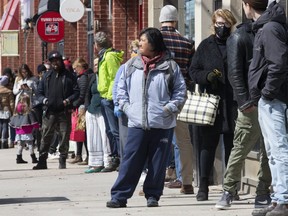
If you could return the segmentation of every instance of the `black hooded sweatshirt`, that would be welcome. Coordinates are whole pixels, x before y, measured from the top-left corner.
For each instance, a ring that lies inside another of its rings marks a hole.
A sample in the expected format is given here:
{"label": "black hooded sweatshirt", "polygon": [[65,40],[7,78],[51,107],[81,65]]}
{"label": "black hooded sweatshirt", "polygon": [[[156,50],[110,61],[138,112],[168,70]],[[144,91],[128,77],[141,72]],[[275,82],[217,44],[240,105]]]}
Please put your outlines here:
{"label": "black hooded sweatshirt", "polygon": [[248,79],[249,77],[249,86],[251,98],[256,105],[261,96],[265,99],[270,100],[277,99],[288,104],[288,86],[287,82],[288,70],[288,44],[287,46],[288,37],[286,23],[286,17],[284,9],[280,5],[273,1],[269,6],[265,12],[254,22],[252,28],[256,32],[253,50],[253,58],[249,70]]}

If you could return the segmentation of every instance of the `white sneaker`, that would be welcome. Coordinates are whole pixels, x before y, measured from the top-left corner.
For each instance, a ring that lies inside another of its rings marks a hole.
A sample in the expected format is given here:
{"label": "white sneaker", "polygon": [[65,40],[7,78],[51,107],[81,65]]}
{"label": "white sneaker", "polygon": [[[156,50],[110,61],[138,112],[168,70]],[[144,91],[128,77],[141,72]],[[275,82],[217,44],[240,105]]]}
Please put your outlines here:
{"label": "white sneaker", "polygon": [[60,156],[59,152],[57,152],[50,154],[49,152],[48,156],[48,159],[53,160],[59,159],[59,154]]}

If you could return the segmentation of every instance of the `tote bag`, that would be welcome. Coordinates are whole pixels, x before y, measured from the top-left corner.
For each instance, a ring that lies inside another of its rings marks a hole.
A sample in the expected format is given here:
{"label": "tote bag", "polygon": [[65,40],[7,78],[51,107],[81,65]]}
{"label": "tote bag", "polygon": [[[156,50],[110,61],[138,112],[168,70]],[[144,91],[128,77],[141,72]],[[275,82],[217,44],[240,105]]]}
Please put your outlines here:
{"label": "tote bag", "polygon": [[83,130],[79,130],[77,129],[78,115],[78,111],[77,109],[72,113],[71,118],[71,127],[70,140],[73,141],[80,142],[84,142],[86,138],[85,134],[85,129]]}
{"label": "tote bag", "polygon": [[216,118],[218,106],[219,104],[220,96],[214,95],[213,94],[201,93],[199,91],[199,86],[197,83],[195,86],[195,92],[193,92],[187,91],[187,99],[181,111],[177,116],[177,120],[182,121],[188,123],[200,125],[214,125],[215,120]]}

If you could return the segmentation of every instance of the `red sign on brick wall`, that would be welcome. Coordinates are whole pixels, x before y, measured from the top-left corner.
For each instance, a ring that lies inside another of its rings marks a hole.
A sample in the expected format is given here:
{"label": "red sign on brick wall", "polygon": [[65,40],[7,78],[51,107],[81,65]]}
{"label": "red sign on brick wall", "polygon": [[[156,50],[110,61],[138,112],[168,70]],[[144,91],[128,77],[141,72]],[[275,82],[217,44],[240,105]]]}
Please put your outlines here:
{"label": "red sign on brick wall", "polygon": [[56,43],[60,41],[64,38],[64,25],[65,21],[64,20],[61,16],[59,12],[52,11],[48,11],[44,13],[38,18],[37,25],[37,30],[38,34],[43,41],[50,43]]}

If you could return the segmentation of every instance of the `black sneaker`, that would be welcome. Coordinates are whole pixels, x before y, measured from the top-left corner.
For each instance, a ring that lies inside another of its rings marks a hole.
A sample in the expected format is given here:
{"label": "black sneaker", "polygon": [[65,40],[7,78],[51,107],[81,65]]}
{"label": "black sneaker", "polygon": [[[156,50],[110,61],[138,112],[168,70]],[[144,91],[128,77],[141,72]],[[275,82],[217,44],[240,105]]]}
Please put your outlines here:
{"label": "black sneaker", "polygon": [[111,200],[106,203],[106,207],[111,208],[123,208],[127,207],[126,203],[122,203],[117,200]]}
{"label": "black sneaker", "polygon": [[269,194],[265,194],[263,195],[257,195],[255,198],[255,208],[264,208],[268,207],[271,203],[271,198]]}
{"label": "black sneaker", "polygon": [[147,207],[158,207],[159,206],[158,202],[155,197],[149,197],[147,200]]}
{"label": "black sneaker", "polygon": [[233,200],[233,195],[230,193],[226,191],[224,191],[220,200],[216,203],[215,208],[222,210],[223,210],[227,209],[231,207],[231,203]]}

